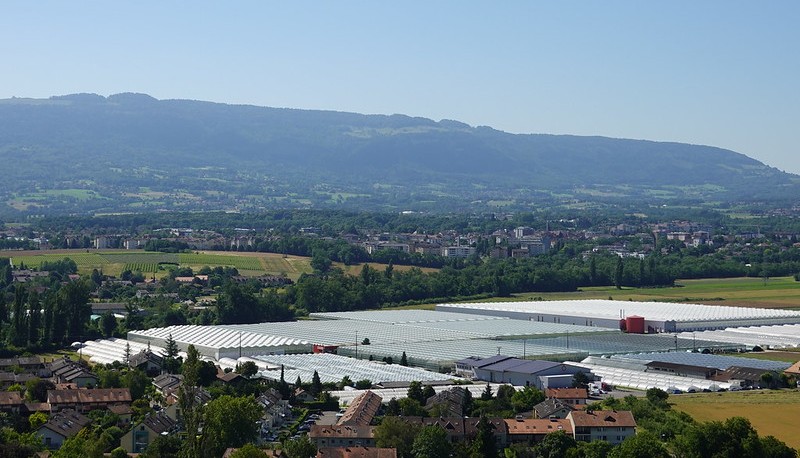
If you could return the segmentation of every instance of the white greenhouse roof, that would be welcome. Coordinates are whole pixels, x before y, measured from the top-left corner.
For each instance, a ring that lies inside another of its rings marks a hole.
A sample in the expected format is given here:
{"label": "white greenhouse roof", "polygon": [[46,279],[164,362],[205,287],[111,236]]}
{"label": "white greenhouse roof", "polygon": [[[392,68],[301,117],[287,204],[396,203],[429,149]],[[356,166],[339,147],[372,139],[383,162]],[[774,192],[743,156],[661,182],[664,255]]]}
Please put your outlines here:
{"label": "white greenhouse roof", "polygon": [[[752,348],[756,346],[774,348],[795,348],[800,347],[800,324],[791,324],[787,325],[761,326],[738,327],[719,330],[696,332],[694,335],[699,338],[722,342],[733,342],[742,344]],[[685,338],[692,336],[692,333],[682,333],[681,336]]]}
{"label": "white greenhouse roof", "polygon": [[[358,345],[358,358],[368,358],[371,354],[375,360],[380,360],[384,357],[390,357],[397,363],[405,351],[410,364],[426,366],[447,367],[452,368],[455,361],[472,356],[484,358],[500,354],[531,359],[578,360],[586,356],[586,352],[576,348],[572,349],[540,345],[535,344],[533,339],[526,342],[518,340],[505,340],[471,339],[473,340],[426,342],[413,342],[398,344],[380,344]],[[355,346],[339,347],[339,353],[344,355],[355,356]]]}
{"label": "white greenhouse roof", "polygon": [[285,336],[289,338],[306,340],[313,344],[336,345],[347,345],[362,341],[366,338],[375,343],[425,342],[430,341],[453,340],[461,340],[477,337],[468,333],[455,331],[447,331],[384,323],[375,323],[345,320],[304,320],[306,321],[265,323],[238,325],[222,325],[218,327],[235,332],[244,331],[256,334]]}
{"label": "white greenhouse roof", "polygon": [[[92,363],[99,364],[110,364],[116,361],[123,362],[125,357],[126,346],[130,346],[130,356],[134,355],[149,347],[146,343],[135,342],[116,338],[110,338],[106,339],[102,339],[86,341],[79,351],[83,356],[87,356]],[[151,345],[150,349],[154,354],[162,355],[165,353],[165,349],[159,346]]]}
{"label": "white greenhouse roof", "polygon": [[310,315],[315,318],[357,321],[372,323],[382,323],[450,331],[457,331],[473,334],[475,338],[483,338],[544,335],[555,334],[605,332],[619,332],[619,329],[590,326],[530,321],[497,316],[424,310],[384,310],[378,311],[344,312],[318,313]]}
{"label": "white greenhouse roof", "polygon": [[[766,370],[782,371],[792,365],[786,362],[722,355],[685,352],[671,352],[669,353],[642,353],[619,355],[618,357],[626,359],[637,359],[646,362],[661,362],[718,369],[724,371],[733,366],[744,367]],[[612,356],[611,359],[617,358],[617,356]]]}
{"label": "white greenhouse roof", "polygon": [[594,319],[619,319],[633,315],[643,316],[646,320],[657,321],[697,322],[734,320],[741,321],[770,318],[796,318],[800,324],[800,311],[758,308],[702,305],[697,304],[601,300],[562,300],[560,301],[498,302],[477,303],[439,304],[447,307],[447,311],[456,311],[463,310],[466,314],[473,310],[522,313],[531,314],[543,314],[584,317]]}
{"label": "white greenhouse roof", "polygon": [[528,343],[532,342],[541,345],[567,347],[571,349],[580,349],[591,355],[607,355],[636,352],[666,352],[678,350],[682,351],[702,348],[732,350],[743,349],[745,346],[733,341],[728,343],[695,338],[690,334],[676,338],[675,334],[627,334],[622,332],[615,334],[587,334],[528,339]]}
{"label": "white greenhouse roof", "polygon": [[685,377],[613,367],[599,366],[591,364],[581,363],[578,364],[589,369],[604,382],[613,386],[645,390],[652,388],[658,388],[670,392],[677,390],[684,392],[706,390],[715,391],[731,389],[730,383],[697,378]]}
{"label": "white greenhouse roof", "polygon": [[176,325],[167,327],[136,331],[130,331],[129,336],[145,340],[149,338],[166,341],[171,336],[177,342],[182,344],[200,346],[210,348],[237,348],[282,347],[291,346],[308,345],[307,341],[299,337],[298,338],[249,332],[244,329],[231,329],[219,326]]}
{"label": "white greenhouse roof", "polygon": [[[370,389],[370,391],[382,397],[382,403],[387,403],[392,399],[398,399],[407,398],[408,388],[384,388],[380,389]],[[459,387],[469,390],[475,400],[486,390],[486,383],[482,383],[478,382],[477,384],[463,385],[434,385],[432,387],[436,393],[448,390],[455,387]],[[330,391],[331,395],[339,398],[340,405],[349,405],[355,398],[364,393],[364,390],[350,390]],[[490,383],[491,388],[493,393],[497,393],[498,389],[505,384]]]}
{"label": "white greenhouse roof", "polygon": [[391,382],[404,382],[417,381],[426,382],[451,380],[460,378],[412,367],[407,367],[396,364],[391,365],[372,361],[361,360],[325,353],[316,354],[270,355],[259,355],[252,358],[269,364],[279,369],[258,372],[263,377],[278,380],[280,376],[280,366],[284,365],[284,378],[287,382],[293,383],[299,375],[303,382],[308,382],[312,380],[314,371],[318,372],[321,382],[339,382],[346,375],[354,382],[361,380],[369,380],[374,383]]}

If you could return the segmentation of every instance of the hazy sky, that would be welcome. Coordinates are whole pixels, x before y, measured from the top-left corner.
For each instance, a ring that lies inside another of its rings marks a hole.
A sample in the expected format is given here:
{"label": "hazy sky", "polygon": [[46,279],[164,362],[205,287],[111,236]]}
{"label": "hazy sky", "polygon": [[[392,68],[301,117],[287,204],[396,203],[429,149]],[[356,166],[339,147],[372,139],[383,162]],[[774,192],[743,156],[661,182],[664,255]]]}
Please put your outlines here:
{"label": "hazy sky", "polygon": [[507,1],[497,2],[447,1],[216,1],[7,1],[0,2],[0,98],[49,96],[80,92],[100,93],[143,92],[160,99],[181,98],[256,105],[387,114],[399,113],[436,119],[456,119],[472,125],[486,125],[509,132],[596,135],[705,144],[732,149],[783,170],[800,174],[800,1],[748,1]]}

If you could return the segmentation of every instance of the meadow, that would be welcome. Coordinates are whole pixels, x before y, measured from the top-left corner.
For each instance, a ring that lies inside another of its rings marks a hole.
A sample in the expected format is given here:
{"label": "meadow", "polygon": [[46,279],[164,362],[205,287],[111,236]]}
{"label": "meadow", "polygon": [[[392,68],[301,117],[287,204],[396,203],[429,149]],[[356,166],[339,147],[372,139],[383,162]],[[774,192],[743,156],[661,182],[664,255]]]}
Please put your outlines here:
{"label": "meadow", "polygon": [[800,435],[797,434],[800,415],[800,390],[760,390],[733,392],[685,394],[670,396],[669,401],[673,408],[690,414],[697,421],[720,421],[737,415],[748,419],[761,436],[771,435],[785,442],[793,448],[800,449]]}
{"label": "meadow", "polygon": [[791,277],[753,278],[745,277],[743,278],[684,280],[677,280],[674,287],[646,288],[584,287],[575,292],[565,293],[526,293],[515,295],[512,300],[528,300],[540,297],[545,300],[590,299],[605,299],[612,298],[616,300],[686,302],[704,304],[754,307],[800,309],[800,284]]}

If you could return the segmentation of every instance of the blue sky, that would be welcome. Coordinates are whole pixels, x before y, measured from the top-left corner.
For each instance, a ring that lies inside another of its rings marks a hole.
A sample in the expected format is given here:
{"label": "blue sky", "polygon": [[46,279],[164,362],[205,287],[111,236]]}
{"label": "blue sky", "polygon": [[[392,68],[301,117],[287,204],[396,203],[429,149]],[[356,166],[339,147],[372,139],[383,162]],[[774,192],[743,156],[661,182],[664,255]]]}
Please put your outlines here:
{"label": "blue sky", "polygon": [[593,135],[706,144],[732,149],[785,171],[800,173],[800,1],[685,1],[655,2],[639,1],[547,2],[531,1],[475,2],[470,1],[336,2],[76,1],[10,1],[0,2],[0,97],[45,97],[80,92],[102,93],[143,92],[160,99],[182,98],[254,105],[419,116],[435,119],[455,119],[474,125],[486,125],[509,132]]}

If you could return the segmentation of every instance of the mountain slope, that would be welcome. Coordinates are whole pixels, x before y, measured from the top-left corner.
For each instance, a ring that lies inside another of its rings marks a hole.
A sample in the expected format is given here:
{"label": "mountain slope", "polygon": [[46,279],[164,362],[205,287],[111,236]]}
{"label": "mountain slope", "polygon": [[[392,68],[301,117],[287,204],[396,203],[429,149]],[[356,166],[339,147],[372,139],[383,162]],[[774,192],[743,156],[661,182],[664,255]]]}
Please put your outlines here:
{"label": "mountain slope", "polygon": [[88,93],[46,99],[9,99],[0,101],[0,159],[6,166],[5,213],[25,212],[40,213],[116,211],[162,209],[248,209],[279,206],[349,206],[359,208],[383,208],[452,209],[497,204],[516,206],[555,202],[564,195],[592,199],[781,199],[797,195],[798,179],[736,152],[706,146],[594,137],[539,135],[514,135],[484,127],[474,128],[455,121],[436,121],[399,115],[389,116],[231,105],[182,100],[158,100],[143,94],[121,94],[105,97]]}

